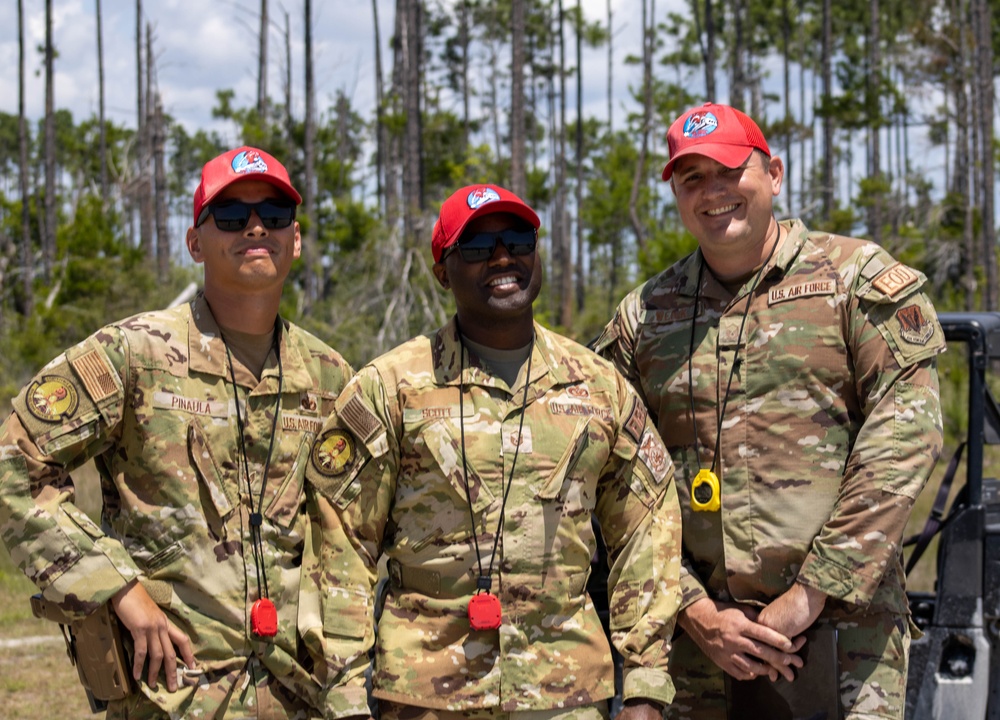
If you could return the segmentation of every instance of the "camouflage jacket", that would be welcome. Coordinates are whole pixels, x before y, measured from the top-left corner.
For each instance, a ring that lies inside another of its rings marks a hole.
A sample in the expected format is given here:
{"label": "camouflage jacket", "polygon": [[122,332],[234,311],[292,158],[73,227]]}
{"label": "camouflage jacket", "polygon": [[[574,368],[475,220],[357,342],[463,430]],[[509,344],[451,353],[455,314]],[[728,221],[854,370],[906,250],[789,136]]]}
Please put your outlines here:
{"label": "camouflage jacket", "polygon": [[[411,340],[363,368],[337,400],[337,410],[317,442],[308,476],[329,500],[336,522],[357,549],[353,554],[334,544],[323,558],[327,632],[342,641],[345,653],[361,659],[372,638],[371,611],[380,555],[387,557],[388,589],[378,628],[374,675],[374,696],[409,705],[454,710],[495,707],[505,711],[538,710],[592,703],[615,694],[610,646],[585,587],[597,543],[590,517],[598,518],[610,553],[610,624],[613,640],[625,657],[624,695],[668,703],[674,694],[666,663],[678,605],[680,517],[670,460],[633,389],[608,363],[586,349],[536,324],[525,410],[524,370],[513,388],[495,376],[469,351],[461,373],[462,351],[454,321],[435,333]],[[471,630],[467,607],[478,586],[477,548],[503,610],[499,630]]]}
{"label": "camouflage jacket", "polygon": [[[642,394],[677,467],[683,526],[682,608],[702,597],[766,605],[797,580],[843,602],[828,602],[826,613],[861,611],[907,612],[900,563],[902,533],[909,513],[941,450],[942,430],[935,357],[945,346],[934,309],[922,290],[926,279],[871,242],[807,231],[799,220],[781,223],[787,232],[749,299],[753,277],[733,296],[715,279],[697,250],[627,295],[596,345],[599,352],[613,361]],[[690,489],[699,468],[711,468],[717,447],[722,511],[692,511]]]}
{"label": "camouflage jacket", "polygon": [[[141,682],[140,690],[151,703],[171,713],[209,717],[232,687],[245,683],[248,660],[263,665],[310,716],[318,715],[322,684],[334,681],[325,656],[316,594],[300,594],[300,568],[311,524],[305,508],[304,474],[313,440],[352,370],[336,352],[298,327],[284,323],[280,341],[282,375],[279,420],[263,499],[261,482],[278,395],[279,371],[272,351],[259,382],[239,363],[234,363],[252,490],[249,494],[238,448],[234,390],[225,347],[206,301],[200,295],[188,306],[140,315],[106,326],[51,362],[13,400],[14,411],[0,430],[0,535],[16,562],[49,600],[75,616],[89,613],[134,579],[138,579],[171,620],[190,637],[202,673],[185,673],[184,684],[170,695],[161,681],[156,690]],[[101,478],[102,509],[100,526],[77,507],[70,472],[92,458]],[[257,571],[265,576],[278,616],[278,635],[265,640],[251,634],[249,609],[258,597]],[[250,545],[249,514],[262,507],[263,567],[258,568]]]}

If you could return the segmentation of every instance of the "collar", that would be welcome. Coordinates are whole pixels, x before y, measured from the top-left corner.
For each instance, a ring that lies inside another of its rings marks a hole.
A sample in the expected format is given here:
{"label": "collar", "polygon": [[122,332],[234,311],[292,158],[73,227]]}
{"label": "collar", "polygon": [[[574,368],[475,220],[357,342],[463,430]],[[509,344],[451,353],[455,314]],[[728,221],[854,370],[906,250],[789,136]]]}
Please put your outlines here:
{"label": "collar", "polygon": [[[203,294],[199,293],[189,304],[190,317],[188,323],[188,353],[190,370],[228,379],[229,375],[224,344],[219,326]],[[289,324],[279,317],[281,328],[279,344],[282,359],[283,381],[283,392],[299,392],[311,390],[313,386],[297,344],[289,342]],[[278,368],[273,353],[268,359],[261,374],[260,387],[277,389]],[[237,367],[236,380],[240,386],[253,388],[259,387],[257,380],[245,369]]]}
{"label": "collar", "polygon": [[[515,395],[523,391],[523,384],[519,383],[511,389],[500,379],[490,374],[484,367],[474,352],[466,348],[469,354],[463,377],[459,377],[462,346],[459,340],[455,316],[432,336],[434,367],[438,382],[443,385],[474,385],[503,389]],[[529,398],[543,394],[554,385],[572,382],[566,369],[566,364],[562,362],[563,354],[555,342],[551,332],[534,321],[533,326],[535,336],[531,360],[531,376],[528,381],[533,386],[529,393]]]}
{"label": "collar", "polygon": [[[799,254],[806,239],[807,232],[802,222],[796,218],[779,222],[779,227],[785,231],[778,241],[778,245],[763,272],[762,280],[775,279],[776,274],[783,276]],[[678,295],[693,298],[697,295],[697,287],[699,268],[704,261],[700,248],[680,261],[676,278],[676,291]],[[730,298],[729,294],[711,272],[702,272],[702,278],[705,285],[701,293],[702,297],[723,300]],[[743,287],[731,300],[736,300],[744,295],[747,288],[745,283]]]}

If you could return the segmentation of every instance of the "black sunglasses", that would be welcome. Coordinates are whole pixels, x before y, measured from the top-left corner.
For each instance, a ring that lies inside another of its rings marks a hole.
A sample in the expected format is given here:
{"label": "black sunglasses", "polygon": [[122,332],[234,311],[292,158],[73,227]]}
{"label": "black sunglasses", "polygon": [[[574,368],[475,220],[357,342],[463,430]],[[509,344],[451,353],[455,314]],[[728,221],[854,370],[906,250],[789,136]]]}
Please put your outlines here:
{"label": "black sunglasses", "polygon": [[501,242],[511,256],[523,256],[528,255],[535,251],[537,243],[537,231],[533,228],[524,230],[509,228],[501,231],[481,232],[460,240],[457,244],[452,246],[442,257],[442,262],[451,251],[457,248],[463,260],[468,263],[482,262],[489,259],[495,252],[497,241]]}
{"label": "black sunglasses", "polygon": [[296,208],[294,204],[273,199],[268,199],[255,203],[249,203],[238,200],[227,200],[207,205],[202,209],[198,219],[197,227],[204,223],[210,213],[213,217],[218,230],[230,232],[242,231],[248,224],[252,211],[256,213],[265,229],[279,229],[288,227],[296,217]]}

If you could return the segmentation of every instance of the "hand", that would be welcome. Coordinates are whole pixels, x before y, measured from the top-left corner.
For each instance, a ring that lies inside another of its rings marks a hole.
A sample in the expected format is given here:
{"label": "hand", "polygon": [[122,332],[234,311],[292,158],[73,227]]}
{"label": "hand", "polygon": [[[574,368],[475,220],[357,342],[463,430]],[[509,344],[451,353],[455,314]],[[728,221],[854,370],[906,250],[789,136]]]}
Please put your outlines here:
{"label": "hand", "polygon": [[654,701],[642,699],[631,699],[625,701],[619,713],[616,717],[616,720],[662,720],[662,706]]}
{"label": "hand", "polygon": [[718,603],[708,598],[702,598],[681,611],[678,622],[705,654],[725,672],[738,680],[749,680],[765,674],[774,682],[779,675],[790,681],[794,679],[793,667],[802,667],[803,661],[796,653],[805,641],[800,638],[794,642],[787,636],[757,622],[757,611],[750,607],[733,603]]}
{"label": "hand", "polygon": [[147,680],[149,686],[155,689],[161,665],[164,671],[168,691],[173,692],[177,690],[177,655],[174,646],[180,651],[180,656],[188,668],[194,668],[196,664],[189,638],[169,620],[160,608],[137,581],[133,581],[113,596],[111,601],[115,613],[132,635],[134,646],[133,677],[136,681],[140,680],[143,666],[148,654],[149,664]]}
{"label": "hand", "polygon": [[822,592],[795,581],[789,589],[760,611],[758,619],[759,623],[790,638],[798,636],[813,624],[825,606],[827,596]]}

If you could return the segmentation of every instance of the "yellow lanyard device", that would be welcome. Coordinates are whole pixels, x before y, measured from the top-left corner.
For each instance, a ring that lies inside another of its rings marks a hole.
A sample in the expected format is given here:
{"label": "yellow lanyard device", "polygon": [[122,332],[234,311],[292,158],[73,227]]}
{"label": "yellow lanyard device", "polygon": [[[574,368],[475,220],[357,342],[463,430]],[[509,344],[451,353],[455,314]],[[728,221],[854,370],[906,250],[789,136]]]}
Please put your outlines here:
{"label": "yellow lanyard device", "polygon": [[691,486],[691,509],[700,512],[714,512],[719,510],[721,506],[720,495],[720,483],[716,474],[708,469],[700,469]]}

